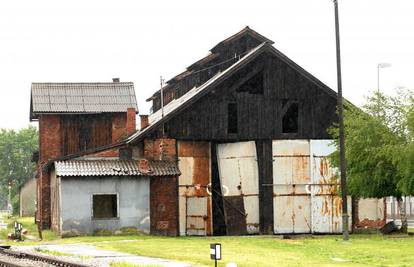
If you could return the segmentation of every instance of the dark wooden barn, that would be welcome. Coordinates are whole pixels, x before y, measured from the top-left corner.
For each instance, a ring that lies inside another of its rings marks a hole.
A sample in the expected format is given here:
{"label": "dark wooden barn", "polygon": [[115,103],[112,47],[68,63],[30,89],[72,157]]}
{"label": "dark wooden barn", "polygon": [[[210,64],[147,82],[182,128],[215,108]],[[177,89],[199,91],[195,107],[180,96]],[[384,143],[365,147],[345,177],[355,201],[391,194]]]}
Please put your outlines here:
{"label": "dark wooden barn", "polygon": [[151,140],[173,139],[176,143],[176,155],[182,174],[179,179],[179,211],[180,231],[182,235],[226,234],[340,232],[340,199],[336,196],[337,184],[335,172],[328,164],[326,156],[334,150],[330,143],[330,137],[327,131],[336,121],[336,92],[331,89],[276,49],[270,40],[247,27],[216,45],[206,57],[189,66],[187,70],[168,81],[162,90],[164,105],[161,109],[161,94],[159,90],[147,100],[153,103],[153,113],[148,116],[141,115],[142,129],[130,138],[127,143],[144,146]]}

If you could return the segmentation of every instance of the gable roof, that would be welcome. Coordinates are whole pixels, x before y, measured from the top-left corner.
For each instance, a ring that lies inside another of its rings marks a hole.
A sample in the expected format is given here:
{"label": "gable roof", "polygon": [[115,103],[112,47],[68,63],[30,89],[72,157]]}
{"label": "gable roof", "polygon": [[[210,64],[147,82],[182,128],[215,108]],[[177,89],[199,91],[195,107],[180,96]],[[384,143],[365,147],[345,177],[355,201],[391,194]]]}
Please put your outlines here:
{"label": "gable roof", "polygon": [[[236,55],[229,57],[225,55],[226,53],[221,54],[228,46],[237,41],[241,38],[247,36],[252,38],[256,40],[257,44],[264,43],[274,44],[274,42],[248,27],[248,26],[242,29],[242,30],[220,42],[211,49],[210,50],[209,54],[187,67],[184,71],[179,74],[168,80],[163,88],[164,94],[169,90],[174,90],[174,85],[184,79],[191,75],[195,75],[202,69],[208,69],[212,70],[213,67],[221,65],[229,61],[232,61]],[[151,101],[155,99],[160,96],[160,90],[153,93],[154,94],[145,101]],[[234,53],[238,55],[236,56],[241,56],[247,53],[249,51],[245,51],[241,52],[239,51]],[[201,85],[198,82],[197,86]],[[191,88],[194,84],[190,85]],[[249,48],[255,48],[253,46]],[[188,84],[185,85],[187,88]]]}
{"label": "gable roof", "polygon": [[159,126],[199,99],[206,94],[214,87],[226,79],[238,70],[250,62],[259,55],[264,52],[269,52],[298,72],[303,76],[323,90],[326,93],[330,96],[335,98],[337,97],[337,93],[314,76],[308,72],[271,45],[271,44],[265,42],[250,51],[238,61],[223,71],[217,74],[199,87],[195,87],[179,98],[173,100],[164,107],[164,118],[161,114],[161,109],[149,116],[149,126],[137,132],[126,139],[126,143],[132,143],[143,139],[148,134],[154,130]]}
{"label": "gable roof", "polygon": [[31,92],[30,120],[38,118],[38,115],[43,113],[96,113],[119,112],[126,112],[128,108],[134,108],[138,111],[137,104],[133,82],[110,82],[108,83],[32,83]]}
{"label": "gable roof", "polygon": [[216,45],[210,50],[213,54],[214,53],[218,50],[224,45],[231,42],[235,41],[242,37],[246,35],[249,35],[258,40],[261,42],[265,42],[270,44],[274,44],[274,42],[264,36],[253,30],[248,26],[247,26],[237,33],[231,36],[220,42]]}

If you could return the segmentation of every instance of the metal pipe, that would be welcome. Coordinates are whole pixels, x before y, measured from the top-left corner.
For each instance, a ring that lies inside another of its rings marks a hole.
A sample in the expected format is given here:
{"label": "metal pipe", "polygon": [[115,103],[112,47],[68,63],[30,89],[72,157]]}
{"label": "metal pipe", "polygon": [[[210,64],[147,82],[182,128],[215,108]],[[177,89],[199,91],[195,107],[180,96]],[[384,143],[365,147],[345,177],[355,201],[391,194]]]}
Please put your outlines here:
{"label": "metal pipe", "polygon": [[337,73],[338,93],[337,97],[339,118],[339,132],[340,154],[341,189],[342,197],[342,224],[343,240],[349,240],[348,220],[347,197],[346,167],[345,150],[345,136],[344,132],[343,111],[342,85],[341,70],[340,45],[339,23],[338,4],[338,0],[333,0],[334,5],[335,17],[336,47],[337,69]]}

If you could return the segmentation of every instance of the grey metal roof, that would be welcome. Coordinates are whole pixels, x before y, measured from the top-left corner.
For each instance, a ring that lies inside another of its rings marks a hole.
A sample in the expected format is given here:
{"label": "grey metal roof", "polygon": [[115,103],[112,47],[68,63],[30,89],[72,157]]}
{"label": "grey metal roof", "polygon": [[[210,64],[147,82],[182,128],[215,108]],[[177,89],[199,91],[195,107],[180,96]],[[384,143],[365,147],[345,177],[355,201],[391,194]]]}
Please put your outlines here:
{"label": "grey metal roof", "polygon": [[109,83],[32,83],[31,90],[31,102],[30,119],[36,118],[36,115],[40,113],[91,113],[114,112],[126,112],[127,108],[134,108],[138,110],[133,82],[111,82]]}
{"label": "grey metal roof", "polygon": [[67,161],[56,161],[54,164],[57,176],[63,177],[72,176],[169,176],[180,175],[180,171],[176,162],[166,161],[148,161],[148,171],[139,168],[139,160],[69,160]]}

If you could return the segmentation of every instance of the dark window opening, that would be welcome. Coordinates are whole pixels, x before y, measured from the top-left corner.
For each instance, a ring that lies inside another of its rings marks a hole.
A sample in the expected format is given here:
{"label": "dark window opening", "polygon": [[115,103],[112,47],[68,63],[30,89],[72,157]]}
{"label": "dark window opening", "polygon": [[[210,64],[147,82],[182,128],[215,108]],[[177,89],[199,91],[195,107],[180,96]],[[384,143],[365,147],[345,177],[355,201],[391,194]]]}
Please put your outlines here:
{"label": "dark window opening", "polygon": [[237,108],[237,104],[235,103],[229,103],[228,106],[228,133],[237,133],[238,131],[238,123]]}
{"label": "dark window opening", "polygon": [[101,219],[116,218],[117,216],[117,195],[115,194],[99,194],[97,195],[93,195],[93,218],[96,219]]}
{"label": "dark window opening", "polygon": [[263,80],[263,73],[261,72],[259,72],[240,86],[236,91],[239,92],[246,92],[250,94],[262,94],[264,93]]}
{"label": "dark window opening", "polygon": [[299,110],[298,103],[291,103],[289,107],[284,115],[282,119],[282,132],[285,133],[297,133],[298,131],[298,120]]}

